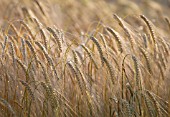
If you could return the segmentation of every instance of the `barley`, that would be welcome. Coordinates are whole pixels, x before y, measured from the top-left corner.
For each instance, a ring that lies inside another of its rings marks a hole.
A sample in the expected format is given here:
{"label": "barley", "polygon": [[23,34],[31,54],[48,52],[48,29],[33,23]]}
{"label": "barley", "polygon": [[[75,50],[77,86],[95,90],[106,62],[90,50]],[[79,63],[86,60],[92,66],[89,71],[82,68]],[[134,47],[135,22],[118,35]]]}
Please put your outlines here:
{"label": "barley", "polygon": [[48,98],[49,96],[49,100],[51,104],[51,105],[54,110],[55,112],[55,110],[58,106],[57,102],[56,101],[56,97],[54,95],[53,91],[50,90],[48,85],[43,82],[41,82],[41,84],[46,91]]}
{"label": "barley", "polygon": [[47,29],[54,37],[57,42],[60,52],[62,52],[62,42],[60,38],[52,28],[48,27],[47,28]]}
{"label": "barley", "polygon": [[144,15],[140,15],[140,16],[144,21],[147,25],[151,34],[154,44],[156,44],[156,38],[155,33],[152,26],[150,22]]}
{"label": "barley", "polygon": [[161,42],[164,48],[167,55],[169,56],[169,53],[170,49],[169,49],[167,44],[165,40],[163,39],[162,38]]}
{"label": "barley", "polygon": [[38,0],[34,0],[34,1],[37,5],[44,16],[46,16],[45,12],[43,8],[39,2]]}
{"label": "barley", "polygon": [[41,28],[41,24],[38,20],[38,19],[34,17],[35,18],[32,18],[34,22],[35,22],[39,29]]}
{"label": "barley", "polygon": [[98,68],[98,67],[90,51],[85,45],[81,45],[81,46],[86,52],[89,57],[95,66],[97,70]]}
{"label": "barley", "polygon": [[18,39],[19,35],[17,31],[17,30],[13,24],[10,24],[11,27],[15,34],[16,34],[16,35]]}
{"label": "barley", "polygon": [[30,18],[28,19],[32,21],[31,16],[32,18],[32,14],[30,13],[30,9],[29,9],[25,6],[21,8],[23,14],[25,18]]}
{"label": "barley", "polygon": [[122,100],[122,102],[125,106],[126,111],[125,112],[127,116],[128,117],[132,117],[132,113],[130,108],[130,104],[125,100]]}
{"label": "barley", "polygon": [[115,14],[113,15],[119,23],[120,25],[124,30],[126,34],[127,35],[131,45],[132,49],[134,49],[134,41],[131,34],[130,33],[128,29],[124,24],[121,18],[119,17]]}
{"label": "barley", "polygon": [[26,62],[26,57],[27,59],[26,55],[27,55],[25,46],[25,42],[23,38],[21,38],[22,48],[22,53],[24,61]]}
{"label": "barley", "polygon": [[136,57],[134,56],[132,56],[132,59],[134,63],[135,72],[136,86],[140,87],[139,86],[140,79],[139,81],[140,78],[139,73],[139,65]]}
{"label": "barley", "polygon": [[156,62],[156,64],[158,67],[160,71],[160,73],[162,77],[163,81],[165,79],[164,74],[164,70],[163,70],[160,62]]}
{"label": "barley", "polygon": [[168,17],[165,17],[165,20],[167,23],[170,30],[170,22]]}
{"label": "barley", "polygon": [[25,28],[28,32],[33,40],[35,40],[35,38],[31,30],[27,24],[23,21],[20,21],[20,22]]}
{"label": "barley", "polygon": [[40,29],[40,32],[42,36],[44,43],[46,50],[47,48],[47,40],[45,35],[45,31],[44,33],[43,29]]}
{"label": "barley", "polygon": [[107,49],[107,45],[104,35],[101,33],[99,33],[100,37],[101,38],[104,45],[105,49]]}
{"label": "barley", "polygon": [[28,83],[22,80],[19,81],[23,84],[21,85],[23,85],[27,88],[26,89],[31,97],[33,101],[34,100],[35,100],[34,94],[31,89]]}
{"label": "barley", "polygon": [[153,102],[156,109],[157,115],[159,117],[161,117],[161,111],[159,105],[159,104],[155,98],[152,94],[151,92],[147,91],[146,92],[150,98],[152,102]]}
{"label": "barley", "polygon": [[58,81],[59,79],[56,69],[55,68],[55,67],[54,63],[52,59],[48,54],[46,50],[42,44],[36,41],[35,43],[43,52],[47,60],[49,65],[52,66],[53,71],[57,78]]}
{"label": "barley", "polygon": [[0,98],[0,103],[6,106],[10,112],[11,112],[13,116],[17,116],[16,115],[13,109],[9,103],[4,99],[1,97]]}
{"label": "barley", "polygon": [[77,70],[81,77],[83,82],[83,85],[86,91],[86,81],[85,77],[83,73],[77,65],[76,63],[75,66],[76,71]]}
{"label": "barley", "polygon": [[4,42],[2,50],[2,57],[3,57],[5,53],[5,49],[8,41],[8,36],[5,36]]}
{"label": "barley", "polygon": [[83,58],[82,54],[78,51],[75,51],[75,52],[79,58],[79,59],[81,62],[82,63],[83,62]]}
{"label": "barley", "polygon": [[12,42],[9,42],[10,47],[11,51],[11,55],[13,60],[14,68],[16,64],[15,59],[15,52],[14,47]]}
{"label": "barley", "polygon": [[103,59],[109,71],[111,80],[113,85],[115,84],[114,77],[114,71],[112,66],[109,62],[104,56]]}
{"label": "barley", "polygon": [[79,89],[80,87],[81,94],[83,94],[83,90],[80,80],[79,76],[75,68],[75,65],[74,67],[71,61],[70,61],[66,63],[68,64],[68,65],[73,72],[76,77],[78,83]]}
{"label": "barley", "polygon": [[17,58],[15,59],[17,62],[21,67],[27,76],[27,69],[26,65],[23,64],[22,61]]}
{"label": "barley", "polygon": [[152,117],[154,117],[154,113],[151,101],[147,95],[143,94],[144,99],[149,112],[149,115]]}
{"label": "barley", "polygon": [[74,61],[77,65],[79,61],[78,58],[78,57],[75,51],[73,49],[72,51],[74,59]]}
{"label": "barley", "polygon": [[148,54],[148,52],[142,48],[139,48],[143,55],[146,61],[146,63],[149,73],[152,74],[152,72],[150,64],[150,60]]}
{"label": "barley", "polygon": [[118,47],[119,51],[122,53],[123,52],[122,43],[120,39],[120,37],[116,31],[109,27],[106,27],[107,31],[108,31],[115,37]]}
{"label": "barley", "polygon": [[41,43],[36,41],[35,43],[43,52],[50,66],[51,64],[52,66],[52,58],[48,55],[47,51]]}
{"label": "barley", "polygon": [[102,65],[104,64],[103,56],[103,52],[101,46],[96,38],[92,36],[92,37],[89,38],[94,42],[97,47],[98,51],[99,52]]}
{"label": "barley", "polygon": [[1,49],[3,49],[3,45],[1,41],[0,43]]}
{"label": "barley", "polygon": [[148,35],[144,34],[143,33],[142,38],[144,41],[144,47],[147,48],[148,48],[147,37],[147,36]]}
{"label": "barley", "polygon": [[46,84],[50,84],[50,81],[47,75],[47,72],[45,68],[42,63],[38,60],[38,62],[40,65],[43,71],[43,73],[42,71]]}
{"label": "barley", "polygon": [[63,43],[64,41],[64,33],[62,29],[59,29],[54,26],[54,28],[59,37],[62,41]]}
{"label": "barley", "polygon": [[38,65],[38,64],[37,60],[38,62],[37,55],[34,48],[31,43],[27,40],[25,41],[28,46],[29,47],[31,51],[34,56],[36,63],[37,67]]}
{"label": "barley", "polygon": [[37,20],[39,19],[33,18],[34,22],[36,23],[41,34],[42,38],[44,42],[45,47],[47,50],[47,41],[44,30],[40,28],[42,27],[41,26],[42,24]]}
{"label": "barley", "polygon": [[160,53],[158,54],[160,63],[161,63],[165,70],[167,69],[167,64],[166,66],[165,59],[162,57],[164,57],[163,53]]}

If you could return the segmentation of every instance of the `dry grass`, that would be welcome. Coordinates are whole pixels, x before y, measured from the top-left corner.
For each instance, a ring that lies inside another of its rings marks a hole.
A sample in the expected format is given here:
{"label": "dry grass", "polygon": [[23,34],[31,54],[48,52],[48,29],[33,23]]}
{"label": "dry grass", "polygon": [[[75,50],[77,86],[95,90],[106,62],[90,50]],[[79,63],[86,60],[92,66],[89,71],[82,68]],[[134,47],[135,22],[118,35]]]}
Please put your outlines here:
{"label": "dry grass", "polygon": [[169,54],[170,50],[170,30],[168,6],[162,3],[150,1],[135,2],[138,0],[128,2],[124,0],[113,1],[105,0],[94,1],[82,0],[78,1],[74,0],[68,0],[64,1],[56,0],[46,1],[34,0],[30,1],[26,0],[13,1],[7,0],[3,0],[0,4],[2,11],[0,21],[1,26],[0,35],[0,42],[1,46],[0,57],[0,117],[80,117],[166,117],[170,116],[170,90],[169,86],[170,80],[170,58]]}

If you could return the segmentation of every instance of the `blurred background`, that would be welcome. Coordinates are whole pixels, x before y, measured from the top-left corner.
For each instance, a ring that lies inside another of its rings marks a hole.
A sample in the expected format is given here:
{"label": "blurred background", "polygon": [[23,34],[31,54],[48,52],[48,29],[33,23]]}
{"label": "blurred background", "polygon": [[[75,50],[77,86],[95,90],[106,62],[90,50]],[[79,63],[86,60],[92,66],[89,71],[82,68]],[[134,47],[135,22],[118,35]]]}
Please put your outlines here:
{"label": "blurred background", "polygon": [[5,26],[7,22],[14,22],[19,19],[25,19],[31,17],[35,17],[37,18],[46,25],[54,25],[67,31],[75,32],[80,33],[81,30],[86,31],[88,31],[88,28],[92,25],[94,25],[99,21],[106,23],[106,24],[113,20],[112,18],[112,14],[115,13],[117,14],[124,19],[129,22],[133,22],[131,20],[132,17],[140,16],[138,15],[143,14],[149,18],[155,25],[159,22],[155,22],[158,21],[163,20],[165,16],[170,16],[170,11],[169,13],[170,5],[170,0],[1,0],[0,5],[0,24],[1,26]]}

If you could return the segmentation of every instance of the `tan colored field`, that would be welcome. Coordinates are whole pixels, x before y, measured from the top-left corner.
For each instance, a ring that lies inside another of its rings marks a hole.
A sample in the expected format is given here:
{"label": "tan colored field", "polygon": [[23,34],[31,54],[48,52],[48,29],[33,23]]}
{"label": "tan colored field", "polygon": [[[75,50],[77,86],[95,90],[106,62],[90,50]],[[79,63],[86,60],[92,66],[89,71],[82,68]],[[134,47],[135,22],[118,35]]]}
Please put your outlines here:
{"label": "tan colored field", "polygon": [[170,22],[170,4],[169,0],[75,0],[1,0],[0,5],[0,71],[0,117],[169,117],[170,115]]}

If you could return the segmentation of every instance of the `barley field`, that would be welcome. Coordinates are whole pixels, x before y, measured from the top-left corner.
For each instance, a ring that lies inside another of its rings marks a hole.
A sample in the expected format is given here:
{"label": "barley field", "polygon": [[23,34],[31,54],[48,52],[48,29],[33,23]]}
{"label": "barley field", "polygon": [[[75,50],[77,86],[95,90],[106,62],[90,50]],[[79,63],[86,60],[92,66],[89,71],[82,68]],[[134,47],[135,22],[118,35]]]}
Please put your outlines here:
{"label": "barley field", "polygon": [[170,0],[0,0],[0,117],[169,117],[170,115],[170,21]]}

